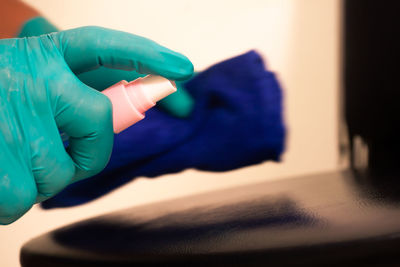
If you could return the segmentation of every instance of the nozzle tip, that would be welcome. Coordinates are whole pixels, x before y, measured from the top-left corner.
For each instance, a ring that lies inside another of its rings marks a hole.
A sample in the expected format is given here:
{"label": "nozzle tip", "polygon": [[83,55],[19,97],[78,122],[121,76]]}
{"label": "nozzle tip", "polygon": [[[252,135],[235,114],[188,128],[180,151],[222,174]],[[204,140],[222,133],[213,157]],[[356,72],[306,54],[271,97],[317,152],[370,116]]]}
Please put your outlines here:
{"label": "nozzle tip", "polygon": [[164,98],[173,93],[177,91],[176,85],[174,81],[171,81],[163,77],[154,75],[149,75],[141,79],[141,83],[143,87],[143,93],[150,99],[154,102],[156,102]]}

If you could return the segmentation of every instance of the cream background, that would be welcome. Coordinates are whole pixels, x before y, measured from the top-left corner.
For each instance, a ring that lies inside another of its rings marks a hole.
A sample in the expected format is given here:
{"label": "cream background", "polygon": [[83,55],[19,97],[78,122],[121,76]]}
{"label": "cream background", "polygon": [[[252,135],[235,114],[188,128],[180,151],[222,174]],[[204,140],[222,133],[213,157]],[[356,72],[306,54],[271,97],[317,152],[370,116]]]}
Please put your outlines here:
{"label": "cream background", "polygon": [[157,0],[138,1],[120,0],[107,1],[95,0],[26,0],[62,29],[77,27],[85,25],[97,25],[126,31],[151,38],[164,45],[187,55],[194,62],[195,69],[199,71],[216,62],[255,48],[265,57],[269,69],[276,72],[284,89],[285,101],[285,120],[288,127],[287,149],[282,163],[266,163],[224,173],[211,173],[188,170],[178,174],[168,175],[153,180],[141,178],[110,194],[94,202],[74,208],[43,211],[35,207],[19,220],[10,226],[0,227],[0,266],[18,266],[18,256],[21,245],[29,239],[62,225],[88,217],[125,207],[158,201],[196,193],[266,180],[279,179],[307,173],[338,169],[338,120],[340,9],[340,0],[263,0],[231,1],[205,0],[201,1]]}

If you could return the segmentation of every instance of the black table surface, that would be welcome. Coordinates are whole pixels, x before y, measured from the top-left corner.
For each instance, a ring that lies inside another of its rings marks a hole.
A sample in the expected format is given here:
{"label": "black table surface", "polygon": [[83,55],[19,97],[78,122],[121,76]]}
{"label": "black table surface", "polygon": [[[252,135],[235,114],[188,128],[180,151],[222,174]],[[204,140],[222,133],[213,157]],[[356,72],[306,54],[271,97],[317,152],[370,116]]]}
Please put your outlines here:
{"label": "black table surface", "polygon": [[57,229],[34,239],[25,244],[21,250],[21,265],[28,266],[164,266],[268,266],[317,265],[348,266],[354,264],[369,266],[400,266],[400,191],[398,185],[383,178],[366,179],[358,177],[352,170],[324,173],[256,184],[223,190],[126,209],[86,220]]}

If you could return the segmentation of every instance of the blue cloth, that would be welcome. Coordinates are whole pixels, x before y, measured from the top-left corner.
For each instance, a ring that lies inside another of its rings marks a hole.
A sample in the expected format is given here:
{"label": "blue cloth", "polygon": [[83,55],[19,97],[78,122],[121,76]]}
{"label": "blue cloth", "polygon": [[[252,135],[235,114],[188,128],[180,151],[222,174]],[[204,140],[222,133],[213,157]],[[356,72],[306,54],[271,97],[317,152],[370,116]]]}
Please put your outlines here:
{"label": "blue cloth", "polygon": [[110,162],[104,171],[93,177],[71,185],[54,197],[41,204],[45,208],[64,207],[82,204],[104,195],[139,176],[154,177],[164,174],[178,172],[188,168],[193,168],[210,171],[225,171],[270,160],[279,161],[284,145],[285,131],[282,118],[282,92],[275,75],[265,69],[262,59],[254,50],[219,63],[198,74],[184,85],[196,101],[194,109],[190,117],[185,119],[176,118],[155,108],[147,112],[146,118],[123,132],[115,136],[115,142]]}

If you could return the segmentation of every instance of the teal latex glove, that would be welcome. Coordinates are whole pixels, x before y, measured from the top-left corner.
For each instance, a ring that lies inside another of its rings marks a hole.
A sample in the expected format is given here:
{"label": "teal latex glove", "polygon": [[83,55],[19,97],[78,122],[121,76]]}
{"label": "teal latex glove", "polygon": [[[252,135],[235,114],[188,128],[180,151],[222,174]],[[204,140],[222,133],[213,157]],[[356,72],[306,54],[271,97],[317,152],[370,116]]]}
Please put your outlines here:
{"label": "teal latex glove", "polygon": [[[79,79],[86,84],[100,91],[122,80],[131,81],[143,75],[135,71],[128,71],[117,69],[112,69],[101,67],[78,75]],[[177,92],[158,102],[157,105],[171,115],[182,118],[188,117],[190,114],[194,106],[194,100],[187,92],[182,85],[178,83],[177,87]],[[56,27],[43,17],[36,17],[26,22],[17,37],[22,37],[39,36],[39,35],[59,31]]]}
{"label": "teal latex glove", "polygon": [[[19,39],[0,39],[0,224],[8,224],[20,217],[35,203],[46,199],[54,195],[70,183],[94,175],[103,169],[109,160],[113,142],[112,107],[107,97],[81,82],[76,75],[102,66],[127,70],[134,70],[142,74],[158,74],[173,80],[181,80],[190,77],[194,67],[186,57],[161,46],[148,39],[122,32],[96,27],[84,27],[76,29],[34,37]],[[64,147],[58,130],[65,132],[70,137],[67,151]]]}

